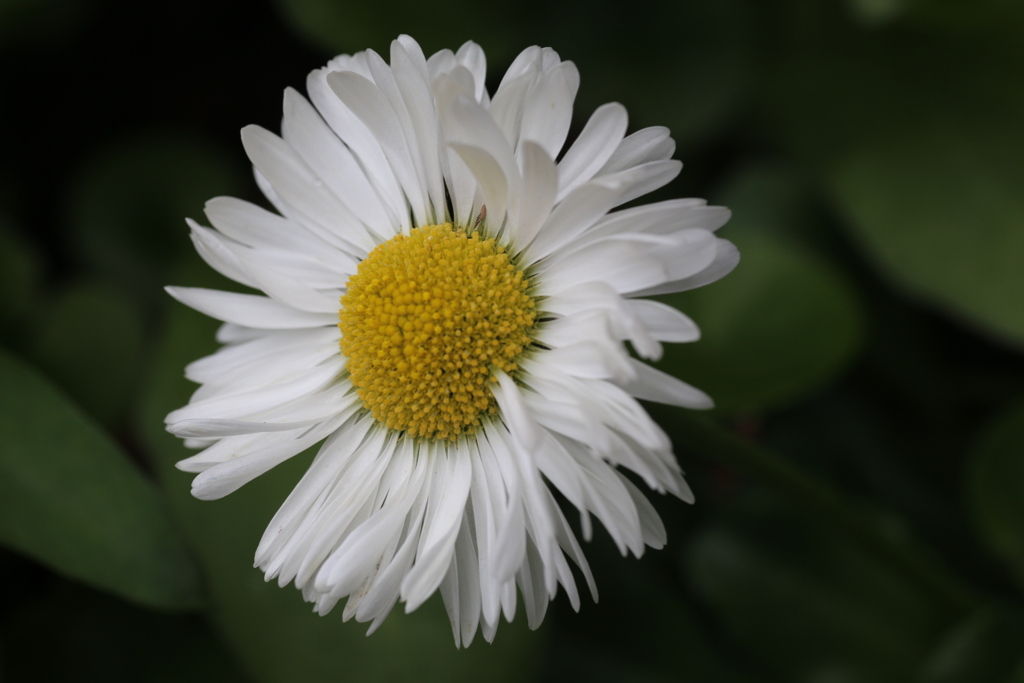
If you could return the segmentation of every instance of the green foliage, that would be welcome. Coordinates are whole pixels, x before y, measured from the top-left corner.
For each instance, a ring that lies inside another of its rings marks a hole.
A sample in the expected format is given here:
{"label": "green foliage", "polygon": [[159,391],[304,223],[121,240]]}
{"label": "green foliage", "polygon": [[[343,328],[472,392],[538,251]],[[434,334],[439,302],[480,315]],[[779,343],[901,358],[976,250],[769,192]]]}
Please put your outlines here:
{"label": "green foliage", "polygon": [[626,680],[647,683],[678,680],[723,683],[752,683],[760,678],[749,676],[726,648],[709,637],[697,607],[687,599],[664,566],[669,558],[650,551],[639,559],[620,557],[607,537],[599,533],[594,541],[585,546],[589,562],[595,567],[600,599],[597,604],[583,606],[579,615],[563,608],[553,621],[553,656],[550,661],[549,680],[587,680],[596,683],[615,683]]}
{"label": "green foliage", "polygon": [[42,278],[41,268],[36,250],[29,241],[20,236],[4,217],[0,215],[0,294],[0,338],[6,339],[15,336],[18,325],[22,323],[29,312]]}
{"label": "green foliage", "polygon": [[1024,655],[1021,650],[1021,644],[1024,640],[1024,615],[1004,609],[985,608],[971,615],[942,638],[922,669],[919,679],[921,683],[1018,683],[1024,674]]}
{"label": "green foliage", "polygon": [[1024,184],[1024,169],[1019,162],[1024,143],[1013,129],[970,131],[970,135],[958,134],[959,126],[935,125],[877,140],[842,160],[831,177],[836,196],[866,246],[871,249],[881,265],[908,287],[949,308],[953,314],[971,324],[987,328],[1009,343],[1024,344],[1024,275],[1019,256],[1024,250],[1024,196],[1019,190]]}
{"label": "green foliage", "polygon": [[79,27],[89,12],[91,0],[0,0],[0,48],[11,44],[26,43],[33,41],[55,42],[65,38]]}
{"label": "green foliage", "polygon": [[206,200],[213,196],[238,194],[243,186],[239,181],[235,163],[208,142],[187,134],[161,131],[127,137],[105,148],[81,168],[71,186],[67,212],[67,229],[76,259],[120,283],[124,291],[138,297],[163,297],[162,289],[176,264],[192,247],[184,218],[190,217],[203,222],[202,208]]}
{"label": "green foliage", "polygon": [[1008,565],[1020,583],[1024,586],[1024,405],[1018,405],[989,428],[980,438],[974,450],[969,481],[968,496],[975,522],[982,537],[988,544]]}
{"label": "green foliage", "polygon": [[121,289],[97,281],[82,281],[66,287],[37,313],[29,344],[29,354],[39,367],[52,378],[80,405],[94,418],[106,426],[116,429],[122,422],[133,401],[143,348],[143,317],[141,307]]}
{"label": "green foliage", "polygon": [[748,499],[723,523],[711,525],[683,552],[685,568],[700,592],[715,610],[732,637],[762,660],[764,667],[781,675],[782,680],[878,681],[909,681],[933,639],[944,629],[945,611],[910,581],[860,549],[836,538],[829,528],[798,516],[772,500]]}
{"label": "green foliage", "polygon": [[824,12],[817,33],[791,29],[790,39],[763,91],[771,136],[794,150],[818,171],[824,189],[862,247],[893,282],[953,316],[1011,343],[1024,342],[1024,303],[1016,294],[1024,289],[1024,274],[1014,257],[1024,249],[1024,202],[1018,189],[1024,182],[1024,135],[1018,122],[1024,117],[1024,99],[1018,89],[1004,86],[1015,81],[1024,64],[1024,55],[963,37],[955,39],[897,28],[869,33],[856,30]]}
{"label": "green foliage", "polygon": [[[470,39],[484,46],[492,59],[510,60],[521,47],[519,37],[530,25],[527,13],[520,12],[510,16],[503,22],[478,22],[478,4],[468,0],[454,0],[440,6],[406,0],[398,0],[377,4],[360,3],[346,4],[321,0],[278,0],[282,14],[303,37],[329,54],[353,53],[365,49],[374,49],[387,57],[391,41],[401,32],[423,37],[422,45],[428,54],[443,48],[454,49]],[[382,12],[390,15],[396,19],[392,22],[380,22]]]}
{"label": "green foliage", "polygon": [[195,683],[244,683],[245,679],[235,663],[220,646],[217,636],[199,614],[171,615],[140,608],[108,596],[61,580],[42,599],[24,605],[15,612],[7,628],[0,632],[10,647],[3,667],[7,683],[82,680],[128,681],[135,683],[174,683],[186,680]]}
{"label": "green foliage", "polygon": [[0,542],[31,556],[61,573],[148,606],[166,609],[193,609],[200,604],[198,574],[158,490],[132,465],[114,443],[38,373],[5,352],[0,352],[0,441],[3,445],[3,456],[0,460]]}

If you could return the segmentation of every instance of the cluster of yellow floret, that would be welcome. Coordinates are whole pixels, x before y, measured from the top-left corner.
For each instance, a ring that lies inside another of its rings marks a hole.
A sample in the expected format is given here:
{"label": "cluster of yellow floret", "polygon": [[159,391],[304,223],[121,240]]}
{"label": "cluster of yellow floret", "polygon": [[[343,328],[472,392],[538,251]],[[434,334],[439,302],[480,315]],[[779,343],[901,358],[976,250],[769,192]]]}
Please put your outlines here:
{"label": "cluster of yellow floret", "polygon": [[516,360],[528,344],[537,313],[534,299],[528,293],[528,280],[499,243],[445,224],[415,228],[376,247],[360,264],[356,273],[350,278],[340,308],[341,349],[351,378],[365,407],[386,427],[419,437],[450,440],[475,430],[482,416],[497,410],[490,387],[495,367],[509,373],[517,368]]}

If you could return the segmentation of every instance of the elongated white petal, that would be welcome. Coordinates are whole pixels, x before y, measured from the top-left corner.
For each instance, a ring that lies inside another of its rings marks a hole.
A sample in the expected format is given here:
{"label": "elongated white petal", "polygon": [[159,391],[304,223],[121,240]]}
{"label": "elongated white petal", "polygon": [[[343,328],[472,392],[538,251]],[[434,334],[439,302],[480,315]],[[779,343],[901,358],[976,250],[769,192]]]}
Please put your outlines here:
{"label": "elongated white petal", "polygon": [[328,243],[317,237],[301,224],[278,215],[248,202],[230,197],[217,197],[208,201],[205,206],[205,212],[211,223],[220,232],[239,243],[272,251],[280,250],[289,251],[299,250],[309,254],[329,248]]}
{"label": "elongated white petal", "polygon": [[199,288],[181,287],[167,287],[166,291],[176,299],[196,310],[223,321],[258,329],[289,329],[329,325],[335,322],[337,316],[325,313],[312,313],[297,310],[268,298],[255,295],[239,294]]}
{"label": "elongated white petal", "polygon": [[285,91],[282,136],[295,150],[331,191],[334,196],[346,206],[365,228],[384,238],[393,236],[392,230],[388,230],[393,220],[354,155],[329,127],[308,101],[295,91],[289,88]]}
{"label": "elongated white petal", "polygon": [[527,141],[520,146],[519,155],[523,181],[521,205],[518,225],[514,226],[510,236],[514,244],[523,250],[529,245],[544,226],[554,206],[558,171],[552,159],[543,148],[533,142]]}
{"label": "elongated white petal", "polygon": [[625,302],[625,305],[635,313],[640,321],[645,325],[657,340],[680,343],[697,341],[700,337],[700,331],[694,322],[677,309],[657,301],[634,299]]}
{"label": "elongated white petal", "polygon": [[226,277],[247,286],[255,288],[257,284],[249,274],[245,266],[234,252],[217,237],[215,232],[203,227],[188,219],[187,223],[192,230],[191,237],[197,251],[206,263]]}
{"label": "elongated white petal", "polygon": [[406,603],[406,612],[411,611],[424,602],[439,586],[451,561],[456,537],[459,531],[470,487],[472,468],[471,463],[459,453],[441,453],[439,448],[434,454],[436,463],[428,507],[424,522],[425,532],[421,537],[416,562],[402,581],[401,594]]}
{"label": "elongated white petal", "polygon": [[665,282],[659,285],[643,288],[630,292],[629,296],[635,297],[644,296],[652,296],[694,289],[716,281],[729,273],[738,265],[740,258],[739,250],[731,243],[725,240],[716,240],[715,245],[715,253],[713,259],[705,268],[694,274],[673,281]]}
{"label": "elongated white petal", "polygon": [[630,382],[623,383],[623,388],[637,398],[647,400],[694,409],[709,409],[713,407],[713,402],[709,396],[701,391],[672,376],[655,369],[639,361],[631,360],[637,378]]}
{"label": "elongated white petal", "polygon": [[640,130],[626,137],[620,144],[599,173],[599,175],[613,173],[653,161],[658,161],[670,158],[675,150],[675,144],[671,137],[668,129],[663,127],[653,127]]}
{"label": "elongated white petal", "polygon": [[402,129],[402,123],[394,109],[385,96],[372,80],[353,72],[336,71],[327,76],[327,83],[349,110],[353,112],[378,140],[392,170],[408,200],[415,219],[421,225],[427,223],[427,199],[424,184],[418,176],[415,162],[410,152],[410,143]]}
{"label": "elongated white petal", "polygon": [[[446,138],[451,145],[463,145],[481,149],[496,162],[505,177],[507,185],[506,209],[510,214],[510,220],[517,223],[520,199],[520,175],[511,147],[487,111],[478,103],[464,96],[459,96],[454,98],[441,109],[441,122]],[[499,222],[494,224],[499,228],[502,215],[489,209],[488,214],[490,220]]]}
{"label": "elongated white petal", "polygon": [[556,67],[546,71],[538,79],[526,96],[519,136],[520,141],[531,141],[538,144],[553,158],[557,156],[565,140],[572,119],[572,105],[579,82],[579,76],[575,66],[570,62],[563,62]]}
{"label": "elongated white petal", "polygon": [[381,198],[391,219],[400,229],[409,229],[409,215],[401,186],[389,164],[387,158],[378,141],[363,122],[337,96],[328,84],[327,76],[335,70],[328,67],[311,72],[307,80],[307,89],[312,102],[331,128],[352,152]]}
{"label": "elongated white petal", "polygon": [[577,186],[590,180],[606,163],[618,147],[625,133],[628,120],[628,116],[624,107],[617,103],[608,103],[595,110],[573,145],[568,149],[558,166],[558,199],[560,200]]}
{"label": "elongated white petal", "polygon": [[336,420],[323,423],[299,438],[265,448],[245,456],[224,462],[202,472],[193,481],[192,492],[195,497],[202,500],[210,500],[222,497],[236,490],[256,477],[321,440],[338,426]]}
{"label": "elongated white petal", "polygon": [[315,229],[318,236],[341,248],[353,248],[366,252],[375,245],[366,230],[345,205],[324,188],[321,180],[284,140],[258,126],[250,125],[242,129],[242,141],[247,153],[255,166],[272,187],[282,202],[303,218],[305,226]]}
{"label": "elongated white petal", "polygon": [[226,436],[281,431],[291,431],[322,422],[324,417],[296,422],[281,422],[205,419],[182,420],[168,427],[168,431],[178,436],[184,437],[207,438],[217,438]]}
{"label": "elongated white petal", "polygon": [[506,215],[509,181],[502,168],[495,158],[484,149],[480,147],[456,143],[451,143],[451,148],[471,172],[483,195],[485,204],[488,208],[487,214],[491,221],[500,225]]}

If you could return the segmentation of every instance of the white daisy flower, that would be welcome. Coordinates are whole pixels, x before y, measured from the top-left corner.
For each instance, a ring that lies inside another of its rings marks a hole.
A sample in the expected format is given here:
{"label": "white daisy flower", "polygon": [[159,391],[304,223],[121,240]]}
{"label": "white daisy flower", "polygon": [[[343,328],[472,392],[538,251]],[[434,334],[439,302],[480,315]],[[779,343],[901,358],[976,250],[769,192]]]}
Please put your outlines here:
{"label": "white daisy flower", "polygon": [[338,57],[308,77],[309,100],[288,89],[281,137],[254,125],[241,134],[261,189],[278,213],[232,198],[213,198],[205,208],[213,230],[189,221],[196,249],[214,269],[266,296],[180,287],[167,289],[179,301],[222,321],[219,351],[186,367],[186,377],[201,384],[188,405],[167,415],[168,429],[202,451],[177,465],[195,474],[193,495],[205,500],[223,497],[285,460],[323,440],[313,463],[274,517],[256,551],[255,564],[282,585],[293,582],[322,615],[347,596],[343,616],[379,626],[399,599],[412,612],[440,588],[458,645],[469,645],[479,627],[491,642],[501,617],[514,618],[517,585],[530,627],[538,627],[560,584],[576,610],[580,600],[570,560],[597,599],[592,573],[554,492],[580,511],[583,538],[591,537],[591,514],[603,524],[623,554],[665,544],[665,529],[650,503],[620,468],[631,470],[651,488],[693,501],[664,432],[646,415],[637,398],[699,409],[712,405],[706,394],[631,357],[625,341],[643,358],[658,359],[662,342],[692,342],[700,335],[694,323],[674,308],[639,296],[685,290],[716,280],[736,266],[738,252],[713,232],[728,220],[729,211],[689,198],[611,211],[671,181],[681,169],[667,128],[647,128],[626,136],[627,113],[617,102],[599,107],[563,154],[579,79],[576,67],[549,48],[529,47],[511,65],[492,98],[485,88],[485,56],[473,42],[426,57],[415,40],[403,35],[392,43],[390,65],[372,51]]}

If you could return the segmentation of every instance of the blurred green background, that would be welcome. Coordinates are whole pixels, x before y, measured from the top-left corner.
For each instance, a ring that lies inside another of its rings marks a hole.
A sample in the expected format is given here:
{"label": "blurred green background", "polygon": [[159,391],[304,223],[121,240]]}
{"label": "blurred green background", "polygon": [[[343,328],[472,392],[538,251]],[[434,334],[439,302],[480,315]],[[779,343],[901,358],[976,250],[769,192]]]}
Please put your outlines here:
{"label": "blurred green background", "polygon": [[[594,681],[1007,683],[1024,681],[1024,5],[1010,0],[685,0],[645,3],[524,0],[517,3],[295,0],[189,0],[151,5],[120,0],[0,0],[0,117],[4,123],[0,173],[0,627],[0,679],[168,681],[552,681],[585,676]],[[669,546],[637,560],[621,558],[603,531],[586,548],[602,597],[575,614],[560,595],[541,630],[530,633],[522,619],[501,626],[495,643],[456,651],[438,600],[409,616],[397,609],[376,635],[364,638],[365,625],[312,615],[296,590],[266,583],[250,564],[261,531],[310,460],[306,453],[217,503],[192,500],[188,476],[172,468],[186,451],[162,429],[162,416],[188,399],[183,365],[214,348],[215,323],[174,303],[161,291],[164,284],[227,287],[193,253],[183,218],[200,218],[204,200],[225,193],[260,202],[237,132],[245,123],[279,127],[282,92],[336,53],[387,47],[403,31],[431,52],[473,39],[487,51],[491,89],[517,52],[530,44],[550,45],[581,68],[575,132],[599,103],[621,101],[631,113],[631,126],[668,125],[686,168],[657,198],[698,195],[735,211],[722,235],[738,243],[744,259],[733,275],[707,288],[665,298],[701,324],[702,341],[668,349],[661,366],[711,393],[719,407],[706,419],[656,405],[649,408],[670,435],[698,499],[694,507],[660,497],[654,502],[669,528]]]}

